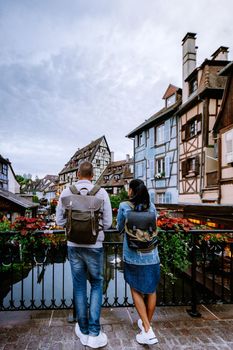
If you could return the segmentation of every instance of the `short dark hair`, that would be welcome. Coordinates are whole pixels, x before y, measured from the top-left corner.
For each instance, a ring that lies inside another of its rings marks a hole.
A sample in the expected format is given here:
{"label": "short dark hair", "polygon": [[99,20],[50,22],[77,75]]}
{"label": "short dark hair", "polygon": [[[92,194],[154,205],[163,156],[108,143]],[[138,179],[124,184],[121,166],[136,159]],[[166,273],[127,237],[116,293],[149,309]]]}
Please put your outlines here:
{"label": "short dark hair", "polygon": [[133,206],[137,206],[141,205],[147,209],[150,205],[150,199],[149,194],[147,188],[142,180],[138,179],[134,179],[129,183],[129,187],[132,191],[132,198],[130,198],[130,201],[135,205]]}
{"label": "short dark hair", "polygon": [[86,177],[92,177],[94,174],[93,170],[93,166],[91,162],[87,161],[82,161],[84,162],[81,162],[78,169],[78,174],[79,172],[80,176],[85,178]]}

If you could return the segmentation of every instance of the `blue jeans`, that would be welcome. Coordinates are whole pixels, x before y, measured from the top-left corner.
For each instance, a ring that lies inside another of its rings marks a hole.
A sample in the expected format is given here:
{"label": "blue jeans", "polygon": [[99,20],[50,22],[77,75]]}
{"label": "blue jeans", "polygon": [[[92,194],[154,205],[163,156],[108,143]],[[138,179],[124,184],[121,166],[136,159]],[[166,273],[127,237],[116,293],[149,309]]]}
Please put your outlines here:
{"label": "blue jeans", "polygon": [[[103,248],[84,248],[68,246],[68,258],[70,262],[73,282],[74,294],[74,302],[76,310],[76,317],[78,321],[80,329],[83,334],[89,334],[96,337],[100,331],[100,317],[102,301],[103,283]],[[89,316],[88,314],[87,291],[87,280],[88,278],[91,286],[90,296]]]}

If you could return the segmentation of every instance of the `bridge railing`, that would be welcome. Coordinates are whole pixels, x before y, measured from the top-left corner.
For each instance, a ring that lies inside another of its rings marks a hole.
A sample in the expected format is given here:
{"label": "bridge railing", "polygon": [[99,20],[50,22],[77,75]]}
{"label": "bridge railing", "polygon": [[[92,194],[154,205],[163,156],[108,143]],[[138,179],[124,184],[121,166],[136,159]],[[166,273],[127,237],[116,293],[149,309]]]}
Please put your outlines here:
{"label": "bridge railing", "polygon": [[[44,236],[40,246],[32,243],[25,251],[23,237],[21,243],[15,243],[14,238],[17,233],[9,232],[0,233],[1,240],[0,249],[0,310],[68,309],[73,307],[73,295],[70,269],[67,256],[64,231],[59,229],[54,231],[39,231],[35,234],[39,237]],[[192,230],[188,232],[191,238],[189,243],[189,266],[184,272],[173,266],[172,255],[170,261],[170,271],[174,278],[170,278],[169,273],[162,273],[158,291],[158,305],[190,305],[189,313],[193,316],[198,316],[197,305],[201,303],[233,303],[233,230]],[[133,306],[129,286],[124,282],[123,271],[124,267],[122,258],[123,236],[116,230],[112,229],[105,232],[104,253],[104,274],[103,307],[111,307]],[[57,245],[46,243],[46,234],[53,237]],[[224,235],[225,240],[211,240],[215,235]],[[205,234],[206,240],[200,240],[200,235]],[[159,251],[162,251],[163,240],[159,244]],[[164,258],[160,255],[162,264]]]}

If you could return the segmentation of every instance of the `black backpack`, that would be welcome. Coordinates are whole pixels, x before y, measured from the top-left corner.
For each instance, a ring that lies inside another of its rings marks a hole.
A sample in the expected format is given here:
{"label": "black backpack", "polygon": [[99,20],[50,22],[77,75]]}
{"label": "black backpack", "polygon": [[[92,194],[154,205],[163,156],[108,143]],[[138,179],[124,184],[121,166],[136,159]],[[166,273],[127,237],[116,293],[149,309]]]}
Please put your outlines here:
{"label": "black backpack", "polygon": [[125,225],[125,231],[129,248],[144,252],[150,251],[155,248],[158,243],[157,235],[156,214],[148,210],[138,211],[135,207],[131,202],[126,202],[132,209],[131,211],[127,211]]}

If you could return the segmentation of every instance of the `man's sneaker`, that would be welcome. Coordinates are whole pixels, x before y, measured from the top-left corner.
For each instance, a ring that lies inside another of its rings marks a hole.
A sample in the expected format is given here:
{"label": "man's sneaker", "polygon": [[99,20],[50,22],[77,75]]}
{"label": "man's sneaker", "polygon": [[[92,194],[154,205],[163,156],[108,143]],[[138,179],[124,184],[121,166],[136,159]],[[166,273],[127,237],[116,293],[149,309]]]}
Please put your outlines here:
{"label": "man's sneaker", "polygon": [[92,348],[98,348],[103,347],[107,345],[107,341],[108,341],[106,334],[100,331],[99,335],[97,336],[93,336],[89,335],[88,338],[87,343],[86,345]]}
{"label": "man's sneaker", "polygon": [[80,340],[80,341],[84,346],[87,345],[88,335],[82,333],[81,331],[78,323],[76,323],[75,328],[75,332],[77,336]]}
{"label": "man's sneaker", "polygon": [[142,329],[141,333],[136,335],[136,339],[139,344],[146,344],[150,345],[158,343],[158,340],[153,331],[151,327],[150,328],[147,333],[143,330]]}

